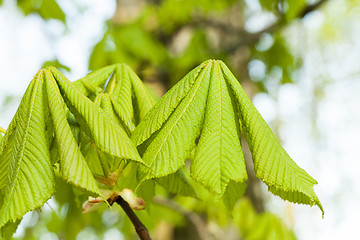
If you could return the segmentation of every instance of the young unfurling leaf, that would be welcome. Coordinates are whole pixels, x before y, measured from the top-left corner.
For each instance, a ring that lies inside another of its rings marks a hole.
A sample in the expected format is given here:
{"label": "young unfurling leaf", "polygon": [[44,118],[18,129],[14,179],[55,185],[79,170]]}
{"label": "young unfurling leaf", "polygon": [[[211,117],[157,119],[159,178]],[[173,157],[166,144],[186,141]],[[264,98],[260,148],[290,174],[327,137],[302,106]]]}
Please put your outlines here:
{"label": "young unfurling leaf", "polygon": [[[247,177],[244,159],[240,142],[240,138],[243,130],[252,152],[256,175],[266,183],[272,193],[292,202],[312,205],[317,204],[322,211],[321,205],[312,187],[317,182],[294,162],[284,150],[266,123],[257,111],[239,83],[222,61],[209,60],[196,68],[186,76],[156,104],[139,124],[132,135],[132,139],[139,149],[145,163],[149,165],[152,170],[143,170],[140,175],[145,179],[158,178],[166,176],[175,172],[183,166],[191,151],[195,146],[195,154],[191,164],[191,175],[194,180],[199,182],[219,197],[223,197],[224,201],[231,206],[237,198],[244,193]],[[194,141],[199,138],[197,146]],[[233,191],[228,191],[230,186]]]}

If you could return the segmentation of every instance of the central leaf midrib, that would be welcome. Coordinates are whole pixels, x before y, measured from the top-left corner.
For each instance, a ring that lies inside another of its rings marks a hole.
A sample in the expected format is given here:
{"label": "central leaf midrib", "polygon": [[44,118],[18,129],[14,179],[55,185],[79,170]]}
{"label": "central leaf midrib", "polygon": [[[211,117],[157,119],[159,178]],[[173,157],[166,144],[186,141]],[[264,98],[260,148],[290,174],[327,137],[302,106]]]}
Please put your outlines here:
{"label": "central leaf midrib", "polygon": [[220,178],[219,185],[220,192],[222,192],[222,178],[221,180],[222,172],[222,119],[223,121],[222,114],[222,96],[221,85],[219,68],[218,64],[215,64],[216,74],[216,78],[219,90],[218,92],[219,94],[219,117],[220,117],[219,121],[220,125],[219,132],[219,160],[218,162],[219,166],[218,170],[218,174]]}
{"label": "central leaf midrib", "polygon": [[[191,103],[202,83],[204,79],[206,74],[205,75],[206,71],[201,78],[201,80],[199,80],[199,83],[196,89],[188,102],[179,116],[166,134],[158,149],[158,150],[154,155],[153,159],[151,163],[152,166],[160,151],[161,151],[164,144],[167,140],[168,137],[172,131],[172,129],[176,126],[177,122],[181,119],[183,115],[186,111],[188,107]],[[204,67],[207,68],[208,68],[208,66]],[[204,69],[205,72],[207,69]],[[179,104],[180,106],[180,103]]]}
{"label": "central leaf midrib", "polygon": [[[41,82],[40,76],[42,76],[42,72],[41,72],[39,73],[38,74],[38,78],[35,80],[34,85],[32,88],[31,94],[30,105],[29,111],[28,120],[25,126],[25,131],[22,140],[20,152],[16,155],[20,154],[20,158],[16,157],[16,159],[20,159],[15,170],[15,174],[16,175],[11,178],[11,182],[13,182],[10,186],[9,190],[7,191],[6,198],[12,197],[13,192],[15,188],[16,183],[18,179],[18,175],[21,167],[21,164],[23,160],[23,154],[25,150],[26,142],[28,134],[28,130],[30,126],[31,118],[33,110],[36,97],[37,90],[39,83],[40,80]],[[8,208],[11,201],[7,201],[5,206],[4,204],[1,209],[6,209]],[[15,181],[12,180],[15,179]]]}

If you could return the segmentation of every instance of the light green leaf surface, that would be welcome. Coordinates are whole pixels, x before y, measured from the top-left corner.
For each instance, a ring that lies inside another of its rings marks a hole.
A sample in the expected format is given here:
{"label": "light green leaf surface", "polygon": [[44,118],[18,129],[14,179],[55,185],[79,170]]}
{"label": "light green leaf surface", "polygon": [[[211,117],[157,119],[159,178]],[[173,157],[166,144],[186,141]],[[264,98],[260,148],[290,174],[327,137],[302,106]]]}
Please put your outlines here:
{"label": "light green leaf surface", "polygon": [[128,134],[131,135],[135,128],[135,126],[131,118],[126,117],[122,108],[118,101],[114,100],[114,98],[110,95],[108,95],[111,101],[112,106],[113,108],[113,112],[116,116],[116,118],[120,123]]}
{"label": "light green leaf surface", "polygon": [[233,92],[238,107],[239,115],[247,142],[248,142],[253,158],[256,176],[261,179],[268,185],[270,191],[274,194],[284,199],[292,202],[312,205],[316,204],[323,211],[321,204],[313,189],[313,185],[317,184],[317,181],[295,163],[286,152],[274,135],[270,128],[258,112],[236,79],[232,74],[225,64],[221,62],[221,68]]}
{"label": "light green leaf surface", "polygon": [[177,84],[172,88],[160,99],[139,124],[135,129],[131,137],[133,141],[137,146],[141,144],[146,140],[150,138],[150,136],[162,127],[164,123],[169,117],[185,96],[192,86],[194,82],[197,78],[203,68],[203,64],[193,70],[188,74]]}
{"label": "light green leaf surface", "polygon": [[167,176],[161,178],[157,178],[156,181],[157,183],[165,188],[172,193],[177,194],[179,194],[185,196],[196,197],[196,193],[184,174],[180,168],[179,170],[174,173]]}
{"label": "light green leaf surface", "polygon": [[87,133],[101,151],[122,159],[128,159],[143,163],[134,145],[130,140],[124,130],[117,125],[112,118],[107,116],[106,112],[83,95],[59,72],[54,68],[48,68],[52,73],[58,85],[64,99],[71,112],[75,115],[76,119],[85,129]]}
{"label": "light green leaf surface", "polygon": [[[140,79],[133,70],[129,67],[125,65],[128,74],[130,79],[131,79],[133,95],[133,104],[134,110],[135,124],[137,125],[140,121],[140,120],[144,118],[148,111],[154,106],[155,102],[154,100],[146,89],[145,86]],[[120,102],[121,101],[122,97],[119,97]],[[116,96],[115,92],[113,96]]]}
{"label": "light green leaf surface", "polygon": [[224,193],[222,197],[222,199],[224,203],[227,207],[228,209],[232,209],[239,198],[243,196],[246,190],[247,185],[246,182],[237,182],[232,180],[230,181],[229,181],[225,192]]}
{"label": "light green leaf surface", "polygon": [[45,131],[45,126],[47,111],[45,96],[43,95],[44,75],[41,70],[34,78],[22,100],[17,114],[15,120],[16,126],[7,133],[14,136],[4,138],[8,141],[12,142],[12,150],[10,154],[6,154],[2,151],[0,162],[8,162],[7,176],[4,200],[0,210],[0,227],[4,226],[7,222],[14,222],[22,217],[27,212],[41,206],[50,198],[54,191],[54,175],[50,161],[49,148]]}
{"label": "light green leaf surface", "polygon": [[[5,135],[2,138],[2,140],[0,144],[0,157],[1,155],[0,162],[0,191],[4,189],[6,185],[7,177],[8,165],[8,161],[10,157],[11,151],[13,147],[14,143],[14,138],[16,125],[18,118],[19,110],[18,110],[11,122],[7,130]],[[32,87],[31,85],[28,87],[27,93],[23,96],[25,97],[26,94],[32,94],[28,92],[31,92]]]}
{"label": "light green leaf surface", "polygon": [[57,148],[60,161],[60,172],[64,179],[76,186],[86,190],[96,195],[100,195],[100,192],[91,172],[81,152],[77,142],[71,129],[66,117],[66,105],[62,97],[55,79],[49,70],[45,70],[46,78],[46,87],[49,106],[53,123]]}
{"label": "light green leaf surface", "polygon": [[133,120],[134,112],[132,101],[132,80],[129,73],[131,70],[127,65],[119,64],[115,66],[112,76],[106,87],[105,92],[112,95],[113,99],[117,102],[126,118]]}
{"label": "light green leaf surface", "polygon": [[210,89],[207,97],[205,117],[200,138],[191,167],[191,175],[193,179],[201,183],[206,187],[221,197],[224,193],[229,181],[233,180],[237,182],[245,182],[247,178],[245,163],[240,142],[240,131],[236,114],[237,110],[233,106],[231,96],[218,62],[213,62],[210,78]]}
{"label": "light green leaf surface", "polygon": [[[144,161],[150,166],[153,171],[148,173],[147,178],[160,178],[176,172],[190,155],[190,151],[195,147],[195,140],[200,135],[199,141],[191,167],[191,177],[202,184],[208,189],[224,199],[229,205],[233,204],[244,192],[247,175],[239,137],[240,131],[239,122],[237,118],[237,108],[233,107],[233,100],[221,71],[220,66],[217,61],[207,61],[185,77],[175,86],[175,90],[166,94],[154,107],[135,130],[131,139],[139,145],[145,142],[146,147],[143,156]],[[235,182],[231,184],[231,189],[236,191],[226,191],[228,185],[231,180]],[[164,123],[159,128],[158,123]]]}
{"label": "light green leaf surface", "polygon": [[135,127],[131,120],[125,117],[124,116],[121,106],[119,106],[117,102],[113,100],[112,96],[108,94],[104,93],[99,93],[96,97],[94,101],[97,105],[101,107],[108,115],[110,117],[117,123],[119,127],[123,128],[128,135],[129,136],[134,129]]}
{"label": "light green leaf surface", "polygon": [[119,119],[126,124],[126,127],[130,128],[133,132],[133,128],[131,125],[137,124],[154,105],[154,100],[146,89],[143,83],[132,69],[128,66],[124,64],[116,64],[94,71],[87,76],[75,82],[74,84],[84,95],[89,97],[96,95],[101,92],[110,96]]}
{"label": "light green leaf surface", "polygon": [[[153,171],[148,173],[155,177],[162,177],[175,172],[182,166],[189,155],[191,150],[195,147],[195,139],[199,136],[204,116],[209,85],[209,78],[211,67],[209,63],[197,77],[192,85],[188,89],[184,97],[173,111],[171,116],[167,110],[171,107],[173,95],[170,93],[165,96],[166,103],[170,103],[164,106],[161,102],[159,110],[163,110],[158,121],[157,119],[145,118],[150,121],[149,126],[155,121],[160,123],[162,119],[167,120],[163,125],[147,148],[143,155],[144,162],[149,165]],[[164,119],[165,115],[170,115],[168,119]],[[147,134],[148,132],[144,130],[143,134]],[[152,111],[149,115],[153,115]],[[138,127],[142,127],[140,123]],[[158,112],[154,111],[155,115]],[[148,130],[155,130],[153,128]]]}
{"label": "light green leaf surface", "polygon": [[243,131],[250,146],[252,153],[257,176],[267,184],[272,193],[292,202],[316,205],[322,210],[321,205],[313,189],[316,181],[302,169],[295,164],[282,147],[269,127],[257,111],[237,80],[226,66],[220,61],[211,60],[202,64],[190,73],[162,98],[144,118],[136,128],[131,138],[137,146],[145,161],[153,171],[142,171],[140,176],[146,179],[164,177],[177,171],[189,156],[191,150],[195,145],[195,141],[199,135],[200,137],[191,166],[191,177],[223,199],[228,206],[232,206],[235,202],[245,191],[247,178],[244,159],[240,142],[241,131]]}
{"label": "light green leaf surface", "polygon": [[[13,234],[15,233],[22,219],[23,218],[20,218],[14,222],[10,222],[4,225],[0,230],[0,239],[5,239],[3,240],[12,239]],[[1,238],[2,237],[4,238]]]}
{"label": "light green leaf surface", "polygon": [[74,86],[84,95],[88,97],[92,94],[96,95],[101,92],[103,92],[103,88],[106,82],[111,75],[114,69],[114,65],[110,65],[112,66],[105,67],[94,71],[90,73],[86,76],[74,82],[73,83]]}

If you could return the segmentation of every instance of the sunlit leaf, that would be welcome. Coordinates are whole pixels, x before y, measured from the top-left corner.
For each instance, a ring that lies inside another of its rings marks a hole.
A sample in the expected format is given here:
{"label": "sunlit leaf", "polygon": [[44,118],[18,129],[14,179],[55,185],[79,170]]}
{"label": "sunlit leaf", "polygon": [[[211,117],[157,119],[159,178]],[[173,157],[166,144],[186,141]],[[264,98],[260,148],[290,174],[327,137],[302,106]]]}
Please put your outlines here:
{"label": "sunlit leaf", "polygon": [[222,197],[230,180],[234,180],[237,182],[245,182],[247,178],[245,163],[240,142],[240,127],[238,123],[237,109],[233,104],[231,95],[219,64],[214,62],[210,76],[210,89],[207,97],[205,117],[199,141],[191,167],[191,175],[193,179],[201,183]]}
{"label": "sunlit leaf", "polygon": [[179,170],[174,173],[164,177],[156,179],[158,184],[162,185],[165,188],[172,193],[181,195],[186,196],[196,197],[196,195],[195,191],[186,178],[184,174],[181,170]]}
{"label": "sunlit leaf", "polygon": [[60,162],[60,172],[66,181],[70,182],[76,186],[84,189],[96,195],[100,194],[98,187],[86,162],[82,154],[75,138],[66,117],[66,105],[62,97],[56,81],[52,74],[49,70],[45,70],[46,78],[46,87],[49,105],[54,127],[55,136]]}
{"label": "sunlit leaf", "polygon": [[201,65],[185,77],[154,106],[135,130],[132,137],[144,159],[152,170],[141,171],[144,179],[159,178],[176,172],[190,155],[191,148],[195,147],[195,140],[200,137],[191,166],[191,177],[222,198],[228,206],[233,205],[238,197],[242,195],[246,187],[245,183],[247,176],[240,143],[241,131],[243,131],[252,151],[256,174],[267,184],[272,193],[292,202],[316,205],[322,210],[320,203],[312,187],[317,182],[302,169],[295,164],[282,147],[266,123],[259,114],[242,88],[225,64],[219,61],[210,60]]}
{"label": "sunlit leaf", "polygon": [[[45,123],[48,110],[45,97],[43,93],[44,83],[44,74],[41,70],[35,77],[28,88],[21,102],[18,112],[15,117],[14,124],[10,124],[10,129],[7,133],[9,137],[5,136],[6,141],[2,142],[1,163],[6,162],[8,163],[6,186],[3,203],[0,210],[0,228],[7,222],[14,222],[22,217],[26,212],[37,208],[41,206],[50,198],[54,191],[54,173],[50,161],[49,150],[45,129]],[[7,153],[7,144],[12,144],[11,153]]]}
{"label": "sunlit leaf", "polygon": [[[158,130],[155,134],[153,140],[146,149],[143,155],[144,161],[150,166],[153,171],[148,173],[156,177],[163,177],[169,174],[176,172],[179,168],[183,166],[186,159],[189,155],[191,150],[195,147],[195,141],[200,133],[205,111],[207,94],[208,94],[209,80],[211,65],[206,65],[196,78],[189,81],[190,77],[184,79],[183,84],[179,84],[179,87],[173,87],[174,91],[171,91],[163,97],[162,101],[159,102],[158,107],[154,107],[138,126],[138,132],[134,131],[132,138],[137,145],[148,136]],[[190,81],[194,84],[188,85]]]}
{"label": "sunlit leaf", "polygon": [[110,110],[109,104],[107,105],[108,113],[115,114],[117,119],[128,133],[134,131],[134,125],[137,125],[139,122],[153,106],[155,102],[140,79],[131,68],[124,64],[117,64],[94,71],[87,76],[75,82],[75,86],[84,94],[87,96],[98,96],[99,93],[104,92],[102,97],[104,101],[111,100],[113,110]]}
{"label": "sunlit leaf", "polygon": [[134,145],[127,136],[124,130],[117,125],[112,118],[107,115],[105,111],[95,104],[90,100],[82,95],[62,74],[55,69],[50,67],[50,70],[57,82],[67,106],[70,110],[75,115],[76,119],[100,150],[113,156],[133,160],[139,162],[143,162],[138,153]]}
{"label": "sunlit leaf", "polygon": [[313,189],[313,185],[317,184],[317,181],[313,178],[304,170],[297,165],[289,156],[276,138],[274,134],[254,106],[236,79],[224,63],[220,63],[222,67],[222,70],[234,95],[240,118],[246,139],[250,147],[253,158],[256,176],[261,179],[268,185],[270,191],[274,194],[279,196],[284,199],[292,202],[313,205],[317,205],[323,211],[321,204]]}

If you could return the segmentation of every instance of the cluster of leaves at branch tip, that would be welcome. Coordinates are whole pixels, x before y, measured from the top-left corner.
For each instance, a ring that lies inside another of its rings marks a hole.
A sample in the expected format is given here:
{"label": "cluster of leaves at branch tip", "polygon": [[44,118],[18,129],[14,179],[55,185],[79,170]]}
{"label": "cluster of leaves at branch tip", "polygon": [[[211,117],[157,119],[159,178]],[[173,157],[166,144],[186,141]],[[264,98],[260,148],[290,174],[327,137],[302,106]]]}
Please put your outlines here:
{"label": "cluster of leaves at branch tip", "polygon": [[[313,185],[317,183],[314,179],[294,162],[282,147],[267,124],[260,115],[246,94],[237,80],[223,62],[214,60],[208,60],[196,68],[187,75],[164,96],[158,102],[145,117],[136,128],[130,139],[137,145],[144,162],[151,168],[142,168],[143,179],[160,178],[175,173],[183,166],[191,151],[195,146],[195,153],[191,163],[190,172],[192,178],[223,199],[230,207],[245,192],[247,175],[239,135],[244,134],[251,150],[256,174],[267,185],[272,193],[292,202],[312,205],[317,204],[322,211],[321,204],[313,189]],[[196,146],[196,140],[199,136],[199,140]]]}
{"label": "cluster of leaves at branch tip", "polygon": [[153,99],[140,79],[129,67],[123,64],[112,65],[95,71],[73,83],[67,80],[59,71],[52,67],[40,70],[31,82],[24,95],[17,111],[4,136],[0,136],[0,229],[8,222],[15,222],[27,212],[42,206],[53,194],[56,188],[55,176],[60,176],[67,182],[87,192],[92,196],[105,198],[99,188],[99,184],[105,185],[112,191],[120,191],[125,188],[135,189],[137,194],[148,202],[154,194],[154,184],[160,184],[171,192],[191,196],[197,196],[182,169],[187,159],[191,158],[190,175],[193,180],[200,183],[231,207],[245,192],[247,176],[240,140],[240,135],[244,134],[251,150],[256,174],[269,188],[272,193],[288,201],[322,207],[313,189],[313,185],[318,183],[291,159],[282,147],[266,123],[255,108],[237,80],[222,61],[208,60],[197,67],[188,74],[156,103]]}

